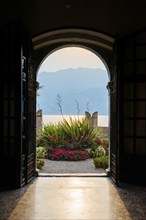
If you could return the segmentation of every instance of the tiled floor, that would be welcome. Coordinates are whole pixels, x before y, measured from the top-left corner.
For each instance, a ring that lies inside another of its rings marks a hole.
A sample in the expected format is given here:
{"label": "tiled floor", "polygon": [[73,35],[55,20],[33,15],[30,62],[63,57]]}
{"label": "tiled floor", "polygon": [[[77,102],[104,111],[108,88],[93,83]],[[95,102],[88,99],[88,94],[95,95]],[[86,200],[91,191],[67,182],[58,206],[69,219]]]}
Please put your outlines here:
{"label": "tiled floor", "polygon": [[29,185],[21,189],[11,191],[1,192],[0,197],[0,220],[47,220],[95,220],[127,220],[131,219],[138,220],[142,220],[146,219],[146,188],[142,187],[127,185],[120,187],[115,187],[111,181],[108,177],[38,177]]}

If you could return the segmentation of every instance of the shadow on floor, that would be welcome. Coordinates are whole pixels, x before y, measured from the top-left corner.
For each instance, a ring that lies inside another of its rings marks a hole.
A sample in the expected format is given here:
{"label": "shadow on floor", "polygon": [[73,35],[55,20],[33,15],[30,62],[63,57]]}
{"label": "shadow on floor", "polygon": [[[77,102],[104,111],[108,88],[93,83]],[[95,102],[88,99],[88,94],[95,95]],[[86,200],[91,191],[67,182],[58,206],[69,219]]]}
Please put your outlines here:
{"label": "shadow on floor", "polygon": [[132,220],[145,220],[146,218],[146,186],[133,185],[129,184],[123,184],[125,183],[121,184],[120,183],[120,187],[116,187],[120,197],[128,211],[130,215]]}
{"label": "shadow on floor", "polygon": [[32,183],[30,183],[19,189],[14,189],[0,188],[0,220],[7,220],[10,215],[17,205],[18,203],[21,199],[25,193],[33,183],[36,179],[35,177],[31,182]]}

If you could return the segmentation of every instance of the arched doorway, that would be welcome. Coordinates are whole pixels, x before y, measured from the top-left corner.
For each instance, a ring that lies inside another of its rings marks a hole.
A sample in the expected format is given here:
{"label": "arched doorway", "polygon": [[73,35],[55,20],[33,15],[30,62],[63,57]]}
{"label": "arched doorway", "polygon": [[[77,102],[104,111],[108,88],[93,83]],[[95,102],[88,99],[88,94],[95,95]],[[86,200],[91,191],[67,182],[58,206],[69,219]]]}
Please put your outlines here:
{"label": "arched doorway", "polygon": [[108,86],[110,98],[110,103],[112,103],[110,106],[110,157],[109,172],[111,176],[115,183],[117,183],[117,172],[118,160],[117,162],[118,145],[117,134],[118,124],[117,120],[118,116],[117,90],[117,49],[115,43],[115,38],[104,33],[97,32],[92,30],[77,28],[68,28],[64,29],[53,30],[39,35],[32,38],[33,45],[35,53],[37,57],[37,67],[38,69],[41,63],[47,55],[47,54],[60,48],[69,45],[79,46],[87,48],[92,51],[100,57],[106,66],[109,74],[109,82]]}
{"label": "arched doorway", "polygon": [[[105,66],[102,61],[99,57],[84,46],[84,48],[77,46],[68,46],[70,45],[59,48],[47,55],[39,69],[37,77],[38,82],[42,88],[38,91],[39,95],[37,97],[37,109],[39,109],[38,114],[41,112],[42,116],[38,115],[36,124],[38,125],[37,130],[38,130],[48,123],[50,124],[59,122],[61,120],[65,119],[69,120],[69,116],[76,119],[81,119],[85,116],[85,112],[90,116],[94,117],[93,127],[96,127],[98,136],[109,141],[109,126],[108,122],[109,114],[108,92],[106,87],[109,81],[108,74]],[[80,169],[73,169],[75,166],[71,166],[71,162],[67,164],[68,170],[63,171],[63,163],[60,163],[60,169],[55,170],[55,164],[58,164],[53,162],[50,160],[45,159],[45,165],[39,173],[52,173],[53,171],[58,174],[63,172],[72,173],[90,173],[87,175],[92,175],[97,172],[97,175],[106,175],[104,169],[100,169],[94,170],[93,160],[90,158],[88,161],[90,165],[86,167],[90,169],[85,170],[80,162]],[[37,150],[42,149],[42,142],[44,138],[37,136],[37,143],[40,148],[36,148]],[[57,94],[59,94],[61,101],[60,105],[61,111],[62,112],[58,111],[58,107],[56,97]],[[79,137],[78,132],[76,135],[76,141],[77,141]],[[106,150],[106,155],[109,159],[109,156]],[[75,141],[74,145],[72,141],[72,145],[77,146]],[[56,132],[54,132],[54,136],[56,137]],[[63,145],[63,142],[57,145]],[[42,118],[42,123],[40,120]],[[54,165],[52,168],[52,163]],[[60,132],[58,135],[60,136]]]}

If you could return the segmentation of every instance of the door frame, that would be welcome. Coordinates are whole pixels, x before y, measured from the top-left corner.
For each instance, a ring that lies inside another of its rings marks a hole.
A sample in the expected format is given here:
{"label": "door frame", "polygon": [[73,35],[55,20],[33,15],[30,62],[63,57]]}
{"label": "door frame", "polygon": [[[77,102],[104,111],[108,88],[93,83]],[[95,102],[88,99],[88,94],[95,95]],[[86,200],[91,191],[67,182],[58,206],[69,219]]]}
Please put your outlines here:
{"label": "door frame", "polygon": [[[75,46],[82,47],[91,51],[96,55],[101,58],[106,67],[108,73],[109,79],[109,83],[107,87],[109,90],[109,105],[110,110],[109,117],[112,117],[113,113],[111,111],[111,105],[112,101],[111,99],[114,89],[117,88],[118,79],[117,75],[118,67],[117,58],[118,60],[117,52],[118,48],[117,44],[118,40],[117,41],[118,37],[114,37],[107,34],[96,31],[78,28],[70,28],[72,29],[66,28],[68,29],[59,29],[50,31],[33,37],[32,40],[35,53],[38,59],[37,62],[37,66],[38,70],[42,63],[46,58],[48,56],[55,51],[61,48],[69,46]],[[114,132],[109,132],[110,143],[109,146],[110,150],[109,157],[110,162],[109,163],[109,167],[107,172],[111,177],[115,184],[118,184],[118,154],[119,150],[116,150],[116,152],[112,152],[115,146],[115,142],[111,141],[114,136],[116,140],[116,146],[118,148],[117,144],[119,143],[118,139],[119,137],[118,130],[118,126],[119,122],[116,120],[116,125],[114,135],[111,134]],[[115,103],[116,113],[119,105],[117,95],[116,97],[116,105]],[[114,167],[112,166],[113,162],[116,163]],[[113,161],[112,159],[114,154],[115,160]],[[113,174],[115,172],[116,176],[114,178]],[[115,119],[118,120],[118,115]],[[112,120],[110,118],[109,122]],[[109,127],[110,129],[110,124]]]}

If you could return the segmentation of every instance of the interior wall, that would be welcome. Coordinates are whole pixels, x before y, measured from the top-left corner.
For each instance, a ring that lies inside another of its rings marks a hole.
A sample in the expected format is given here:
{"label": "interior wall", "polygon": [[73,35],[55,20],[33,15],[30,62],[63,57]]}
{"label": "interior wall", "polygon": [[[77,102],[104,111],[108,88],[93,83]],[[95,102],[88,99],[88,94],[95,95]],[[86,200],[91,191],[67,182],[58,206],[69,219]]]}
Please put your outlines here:
{"label": "interior wall", "polygon": [[22,20],[26,29],[30,34],[32,36],[36,35],[50,29],[72,26],[74,26],[90,28],[115,35],[119,33],[121,37],[122,37],[145,26],[146,26],[146,4],[145,0],[134,1],[130,0],[127,1],[123,0],[102,0],[89,0],[37,0],[33,0],[29,1],[23,0],[14,0],[12,1],[9,0],[5,1],[1,1],[0,6],[0,26],[6,22],[16,19]]}

